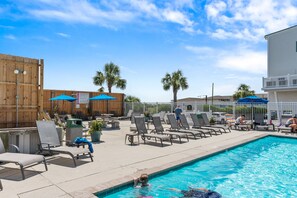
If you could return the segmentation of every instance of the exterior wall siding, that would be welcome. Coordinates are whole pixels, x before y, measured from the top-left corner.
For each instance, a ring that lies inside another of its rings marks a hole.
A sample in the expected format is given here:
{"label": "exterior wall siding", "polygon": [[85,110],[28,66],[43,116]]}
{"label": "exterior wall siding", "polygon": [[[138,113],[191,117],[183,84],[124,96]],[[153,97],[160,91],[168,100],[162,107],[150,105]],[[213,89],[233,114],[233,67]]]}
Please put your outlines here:
{"label": "exterior wall siding", "polygon": [[293,27],[295,28],[288,29],[281,32],[270,35],[267,39],[268,43],[268,77],[277,76],[281,76],[289,74],[297,74],[297,54],[296,50],[297,32],[297,27]]}

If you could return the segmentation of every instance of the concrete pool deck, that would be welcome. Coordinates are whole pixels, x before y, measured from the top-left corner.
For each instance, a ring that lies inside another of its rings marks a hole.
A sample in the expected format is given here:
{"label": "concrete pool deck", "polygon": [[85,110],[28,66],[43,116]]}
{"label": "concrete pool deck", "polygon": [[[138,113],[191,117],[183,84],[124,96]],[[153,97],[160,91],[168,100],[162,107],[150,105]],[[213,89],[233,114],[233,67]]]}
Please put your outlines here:
{"label": "concrete pool deck", "polygon": [[22,180],[21,174],[18,166],[11,164],[0,166],[0,176],[4,190],[0,192],[0,197],[12,198],[17,197],[24,198],[41,197],[45,198],[62,197],[60,198],[81,197],[95,197],[93,193],[107,189],[125,183],[129,182],[144,172],[150,174],[164,170],[170,167],[194,160],[225,149],[271,134],[285,136],[296,137],[296,135],[286,135],[282,133],[261,131],[238,131],[232,130],[232,133],[224,133],[221,135],[196,140],[190,139],[190,141],[179,144],[176,140],[172,145],[165,143],[163,148],[160,144],[151,143],[135,145],[124,144],[126,133],[130,132],[130,121],[120,121],[120,130],[109,130],[103,131],[102,142],[99,144],[94,144],[94,163],[87,159],[78,160],[78,166],[74,169],[72,159],[66,155],[57,155],[47,157],[48,171],[45,171],[42,164],[26,169],[25,172],[26,179]]}

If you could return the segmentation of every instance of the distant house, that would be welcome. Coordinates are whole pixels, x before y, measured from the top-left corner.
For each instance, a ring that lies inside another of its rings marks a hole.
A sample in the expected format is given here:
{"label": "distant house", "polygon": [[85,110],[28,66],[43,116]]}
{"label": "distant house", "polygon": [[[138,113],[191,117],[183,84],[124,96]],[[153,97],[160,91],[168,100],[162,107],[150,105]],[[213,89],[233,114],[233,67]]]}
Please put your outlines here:
{"label": "distant house", "polygon": [[289,28],[285,29],[266,35],[265,38],[267,41],[267,48],[268,62],[267,77],[263,79],[263,86],[262,90],[268,93],[268,100],[271,102],[297,102],[297,25]]}
{"label": "distant house", "polygon": [[[209,97],[205,95],[202,97],[190,97],[184,98],[177,100],[178,105],[179,104],[182,104],[184,110],[191,111],[195,111],[200,110],[195,106],[203,104],[203,105],[206,104],[212,105],[211,104],[223,107],[223,106],[227,105],[231,105],[235,102],[232,95],[224,96],[216,95],[218,96]],[[267,99],[267,93],[259,93],[255,95],[261,98]]]}

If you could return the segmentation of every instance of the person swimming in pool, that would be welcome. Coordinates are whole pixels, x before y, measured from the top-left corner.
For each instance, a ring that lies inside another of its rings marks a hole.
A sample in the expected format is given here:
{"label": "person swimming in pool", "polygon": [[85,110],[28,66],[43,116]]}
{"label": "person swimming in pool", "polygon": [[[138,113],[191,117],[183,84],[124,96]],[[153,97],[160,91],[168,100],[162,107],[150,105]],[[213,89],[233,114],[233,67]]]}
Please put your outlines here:
{"label": "person swimming in pool", "polygon": [[134,179],[134,187],[144,187],[149,186],[148,181],[148,174],[144,173],[138,178]]}
{"label": "person swimming in pool", "polygon": [[193,188],[189,187],[189,190],[181,190],[173,188],[169,190],[172,190],[177,191],[182,193],[184,198],[222,198],[222,196],[218,193],[214,191],[203,188]]}

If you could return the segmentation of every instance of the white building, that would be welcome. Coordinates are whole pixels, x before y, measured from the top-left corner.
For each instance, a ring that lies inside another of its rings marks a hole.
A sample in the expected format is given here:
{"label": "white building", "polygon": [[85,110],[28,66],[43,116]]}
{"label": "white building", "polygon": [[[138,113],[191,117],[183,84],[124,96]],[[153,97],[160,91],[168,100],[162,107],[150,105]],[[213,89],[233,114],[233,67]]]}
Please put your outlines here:
{"label": "white building", "polygon": [[282,114],[287,111],[291,111],[291,113],[297,113],[295,109],[289,109],[289,107],[281,107],[281,103],[287,103],[297,102],[297,25],[289,28],[285,29],[266,35],[265,38],[267,41],[268,68],[267,73],[267,77],[263,79],[263,91],[268,92],[268,99],[271,105],[269,107],[270,111],[275,110]]}

